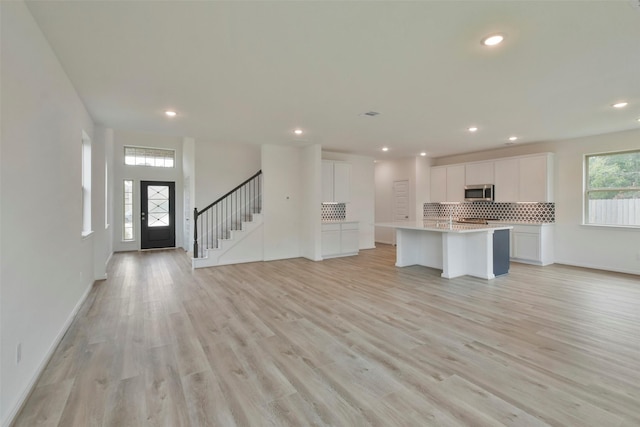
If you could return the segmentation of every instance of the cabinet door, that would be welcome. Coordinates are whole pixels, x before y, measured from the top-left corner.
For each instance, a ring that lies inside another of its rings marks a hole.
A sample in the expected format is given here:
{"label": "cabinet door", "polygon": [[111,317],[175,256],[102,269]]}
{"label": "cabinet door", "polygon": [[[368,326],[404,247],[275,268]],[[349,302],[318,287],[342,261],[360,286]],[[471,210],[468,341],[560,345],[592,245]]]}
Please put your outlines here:
{"label": "cabinet door", "polygon": [[465,165],[465,185],[471,185],[494,184],[494,162],[484,162],[480,163],[474,163]]}
{"label": "cabinet door", "polygon": [[525,202],[544,202],[549,200],[549,196],[547,192],[548,173],[547,162],[547,155],[541,156],[525,157],[520,159],[519,168],[519,197],[518,201]]}
{"label": "cabinet door", "polygon": [[339,255],[341,252],[341,236],[340,225],[336,223],[337,229],[333,230],[323,230],[321,233],[321,243],[322,251],[321,249],[322,256],[330,256]]}
{"label": "cabinet door", "polygon": [[341,236],[341,253],[346,254],[351,254],[359,252],[359,233],[357,229],[343,229]]}
{"label": "cabinet door", "polygon": [[435,167],[431,169],[430,180],[430,200],[434,203],[447,201],[446,198],[446,190],[447,184],[446,167],[437,168]]}
{"label": "cabinet door", "polygon": [[464,202],[465,172],[465,165],[457,165],[455,166],[450,166],[446,168],[446,193],[448,202]]}
{"label": "cabinet door", "polygon": [[344,203],[350,202],[350,188],[351,182],[350,178],[351,172],[351,163],[334,162],[334,201]]}
{"label": "cabinet door", "polygon": [[540,234],[528,233],[514,232],[513,237],[513,257],[532,261],[540,261]]}
{"label": "cabinet door", "polygon": [[497,160],[494,162],[495,192],[495,202],[515,202],[519,201],[519,159],[505,159],[503,160]]}
{"label": "cabinet door", "polygon": [[329,161],[322,161],[322,202],[334,202],[334,163]]}

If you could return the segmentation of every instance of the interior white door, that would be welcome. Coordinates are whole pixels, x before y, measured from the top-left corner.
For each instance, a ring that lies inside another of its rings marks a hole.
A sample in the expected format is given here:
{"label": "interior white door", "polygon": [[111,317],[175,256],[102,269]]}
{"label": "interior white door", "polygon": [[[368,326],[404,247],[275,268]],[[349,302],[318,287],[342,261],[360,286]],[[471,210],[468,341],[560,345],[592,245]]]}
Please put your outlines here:
{"label": "interior white door", "polygon": [[[394,181],[393,186],[393,208],[392,217],[394,222],[406,222],[411,220],[411,206],[410,201],[409,180],[401,180],[399,181]],[[393,241],[395,245],[396,240],[395,233],[394,232]]]}

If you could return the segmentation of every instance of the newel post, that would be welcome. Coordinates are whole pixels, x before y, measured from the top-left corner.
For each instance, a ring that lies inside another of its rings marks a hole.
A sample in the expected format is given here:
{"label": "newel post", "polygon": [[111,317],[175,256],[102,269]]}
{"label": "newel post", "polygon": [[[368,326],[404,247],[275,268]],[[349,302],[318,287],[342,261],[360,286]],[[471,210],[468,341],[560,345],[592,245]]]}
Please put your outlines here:
{"label": "newel post", "polygon": [[194,233],[193,256],[194,258],[198,258],[198,230],[197,228],[198,212],[197,208],[194,208],[194,220],[193,224],[194,228]]}

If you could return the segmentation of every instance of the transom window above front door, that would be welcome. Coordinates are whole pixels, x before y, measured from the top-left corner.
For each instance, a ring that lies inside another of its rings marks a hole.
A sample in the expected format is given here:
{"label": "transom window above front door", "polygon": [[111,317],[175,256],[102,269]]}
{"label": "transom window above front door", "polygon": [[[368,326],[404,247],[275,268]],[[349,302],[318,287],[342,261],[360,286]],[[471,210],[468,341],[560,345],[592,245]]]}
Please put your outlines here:
{"label": "transom window above front door", "polygon": [[125,164],[131,166],[143,166],[154,167],[173,168],[175,163],[175,151],[171,150],[154,148],[126,146],[124,148]]}

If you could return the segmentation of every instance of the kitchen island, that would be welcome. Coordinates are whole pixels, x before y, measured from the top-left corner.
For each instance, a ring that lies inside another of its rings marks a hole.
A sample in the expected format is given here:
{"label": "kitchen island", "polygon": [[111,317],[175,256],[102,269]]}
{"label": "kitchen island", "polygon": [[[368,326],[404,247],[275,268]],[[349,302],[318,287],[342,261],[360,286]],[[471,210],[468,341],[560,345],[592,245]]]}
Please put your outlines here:
{"label": "kitchen island", "polygon": [[[443,270],[441,276],[448,279],[466,275],[487,279],[493,279],[498,274],[507,274],[509,262],[509,243],[508,232],[513,227],[506,225],[493,225],[461,224],[445,221],[418,221],[409,222],[375,223],[376,227],[387,227],[396,229],[396,266],[401,267],[413,265],[419,265]],[[507,271],[494,272],[495,265],[504,265],[506,263]],[[494,233],[502,231],[496,237],[494,243]],[[502,236],[498,236],[507,232],[505,240]]]}

